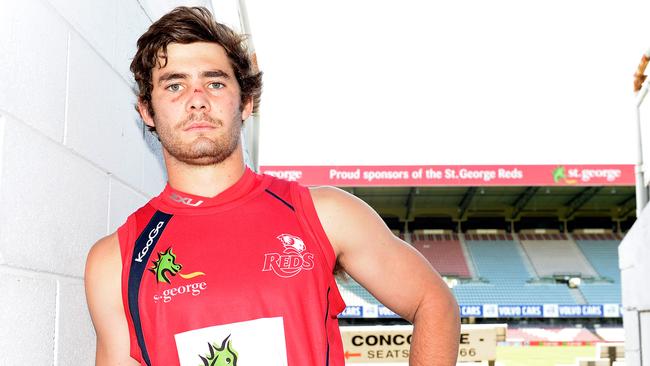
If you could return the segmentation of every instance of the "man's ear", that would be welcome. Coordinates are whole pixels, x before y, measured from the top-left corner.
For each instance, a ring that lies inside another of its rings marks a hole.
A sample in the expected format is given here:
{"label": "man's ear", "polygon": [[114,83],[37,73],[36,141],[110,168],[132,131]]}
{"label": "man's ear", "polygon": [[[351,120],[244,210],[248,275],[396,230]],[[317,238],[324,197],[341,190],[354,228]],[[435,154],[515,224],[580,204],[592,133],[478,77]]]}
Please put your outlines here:
{"label": "man's ear", "polygon": [[242,122],[249,118],[252,113],[254,105],[253,98],[249,98],[244,104],[242,110],[241,116],[242,118]]}
{"label": "man's ear", "polygon": [[155,127],[154,123],[153,118],[149,112],[149,104],[141,99],[138,99],[137,107],[141,117],[146,125],[150,127]]}

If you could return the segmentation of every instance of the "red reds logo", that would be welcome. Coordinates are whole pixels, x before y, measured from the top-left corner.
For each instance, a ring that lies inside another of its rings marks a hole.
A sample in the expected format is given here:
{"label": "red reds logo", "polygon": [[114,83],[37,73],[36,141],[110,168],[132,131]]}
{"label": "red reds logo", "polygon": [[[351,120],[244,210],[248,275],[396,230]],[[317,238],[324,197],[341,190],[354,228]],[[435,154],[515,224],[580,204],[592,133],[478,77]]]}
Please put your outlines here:
{"label": "red reds logo", "polygon": [[272,271],[277,275],[283,278],[293,277],[303,270],[310,270],[314,267],[313,254],[306,251],[306,246],[301,238],[288,234],[282,234],[276,237],[282,244],[284,248],[283,254],[277,253],[269,253],[265,254],[264,265],[262,271]]}

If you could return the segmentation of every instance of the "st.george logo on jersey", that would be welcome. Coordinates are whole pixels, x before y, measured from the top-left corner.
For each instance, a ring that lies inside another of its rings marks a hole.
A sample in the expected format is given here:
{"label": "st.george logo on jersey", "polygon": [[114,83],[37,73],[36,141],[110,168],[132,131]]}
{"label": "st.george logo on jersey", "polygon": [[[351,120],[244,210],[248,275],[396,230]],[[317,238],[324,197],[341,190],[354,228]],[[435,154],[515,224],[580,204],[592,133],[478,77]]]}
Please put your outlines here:
{"label": "st.george logo on jersey", "polygon": [[312,253],[306,252],[306,246],[301,238],[288,234],[282,234],[276,237],[282,244],[284,248],[283,253],[269,253],[265,254],[264,265],[262,271],[272,271],[277,275],[283,278],[293,277],[303,270],[311,270],[314,266],[314,258]]}

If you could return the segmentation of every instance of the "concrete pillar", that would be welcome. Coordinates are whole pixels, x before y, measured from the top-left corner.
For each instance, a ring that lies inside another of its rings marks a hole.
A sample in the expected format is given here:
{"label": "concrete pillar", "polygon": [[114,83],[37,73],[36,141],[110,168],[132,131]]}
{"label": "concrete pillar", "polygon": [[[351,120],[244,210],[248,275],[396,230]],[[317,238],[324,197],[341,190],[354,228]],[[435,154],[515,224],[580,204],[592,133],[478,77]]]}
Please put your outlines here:
{"label": "concrete pillar", "polygon": [[650,210],[647,206],[619,245],[619,268],[621,269],[623,316],[626,340],[625,345],[626,362],[628,366],[650,366],[650,291],[648,291],[647,279],[650,278]]}

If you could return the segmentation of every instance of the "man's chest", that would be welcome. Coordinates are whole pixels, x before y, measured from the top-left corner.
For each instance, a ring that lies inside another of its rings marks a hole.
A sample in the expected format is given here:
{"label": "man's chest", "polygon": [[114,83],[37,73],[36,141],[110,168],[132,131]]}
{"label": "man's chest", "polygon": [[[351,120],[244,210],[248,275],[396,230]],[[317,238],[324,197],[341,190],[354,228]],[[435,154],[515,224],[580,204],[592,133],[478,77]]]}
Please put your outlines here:
{"label": "man's chest", "polygon": [[205,216],[171,217],[151,251],[140,285],[140,305],[148,309],[148,313],[157,314],[191,308],[228,310],[237,308],[244,309],[263,304],[270,310],[295,296],[320,289],[326,282],[327,264],[318,245],[296,220],[289,218],[266,218],[259,216],[254,220],[220,216]]}

